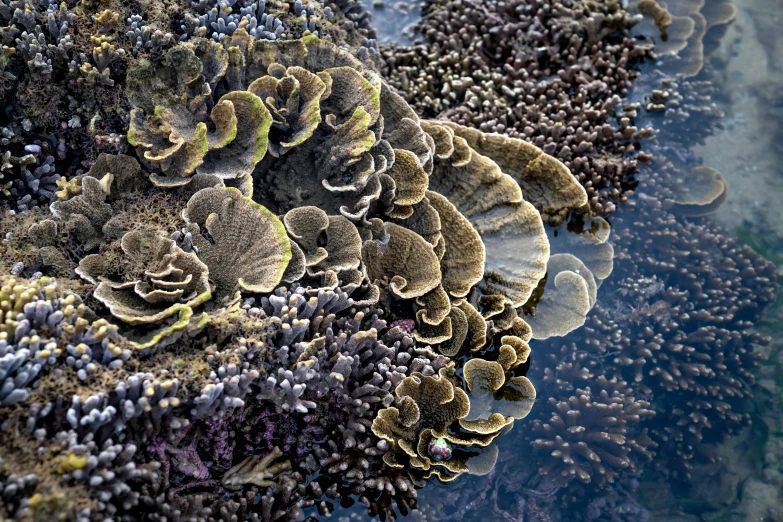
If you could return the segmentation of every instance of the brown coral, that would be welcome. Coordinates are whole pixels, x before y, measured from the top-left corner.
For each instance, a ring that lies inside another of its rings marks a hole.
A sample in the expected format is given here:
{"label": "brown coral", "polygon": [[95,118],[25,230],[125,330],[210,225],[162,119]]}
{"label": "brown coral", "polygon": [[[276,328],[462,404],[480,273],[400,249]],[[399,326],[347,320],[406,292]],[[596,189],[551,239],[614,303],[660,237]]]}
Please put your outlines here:
{"label": "brown coral", "polygon": [[576,390],[574,395],[567,400],[549,399],[548,403],[552,410],[551,418],[545,422],[536,420],[533,425],[533,430],[537,437],[532,443],[533,447],[551,454],[538,471],[542,474],[552,474],[562,487],[575,478],[583,482],[614,482],[621,471],[634,472],[638,458],[649,459],[652,454],[649,448],[655,445],[644,433],[633,438],[627,436],[640,421],[653,415],[647,402],[635,399],[623,381],[608,380],[601,376],[592,387]]}
{"label": "brown coral", "polygon": [[69,221],[75,229],[76,238],[83,246],[85,250],[92,250],[103,242],[102,228],[112,217],[112,208],[106,201],[109,190],[104,180],[111,182],[111,177],[107,175],[100,180],[90,176],[84,176],[81,182],[81,193],[67,200],[54,202],[51,206],[52,214],[60,219]]}
{"label": "brown coral", "polygon": [[[549,248],[540,215],[532,205],[523,200],[519,185],[509,176],[501,172],[500,168],[489,158],[479,154],[469,147],[464,139],[454,136],[452,140],[453,150],[451,156],[436,161],[430,180],[431,189],[447,198],[470,222],[480,235],[486,251],[486,265],[483,284],[489,293],[498,293],[504,295],[517,307],[525,303],[544,274]],[[509,246],[512,242],[520,246],[516,249]]]}
{"label": "brown coral", "polygon": [[[466,437],[448,431],[451,424],[466,416],[470,408],[468,396],[447,378],[446,369],[441,369],[439,376],[425,376],[417,373],[403,380],[395,391],[396,405],[380,411],[372,424],[372,430],[375,435],[389,442],[392,448],[384,455],[384,462],[393,467],[402,467],[407,463],[426,472],[433,467],[443,467],[443,471],[433,470],[443,481],[469,470],[467,464],[473,458],[482,456],[481,452],[469,453],[472,446],[483,448],[489,445],[498,434],[497,430],[485,435],[473,435]],[[466,447],[466,451],[460,455],[453,455],[451,459],[443,460],[432,459],[428,447],[433,438],[446,440],[453,444]]]}
{"label": "brown coral", "polygon": [[673,64],[674,71],[686,77],[696,76],[702,69],[705,59],[716,49],[728,26],[736,16],[736,8],[732,0],[717,0],[713,1],[695,0],[642,0],[628,7],[636,9],[646,17],[651,18],[661,35],[661,41],[656,42],[655,49],[661,53],[670,53],[678,55]]}
{"label": "brown coral", "polygon": [[482,155],[487,156],[500,167],[503,173],[507,174],[517,182],[521,188],[524,199],[534,205],[550,224],[557,224],[562,221],[567,213],[574,209],[581,208],[587,204],[587,195],[583,187],[577,183],[563,163],[545,153],[537,147],[521,140],[494,133],[486,133],[450,122],[441,123],[453,131],[454,135],[463,138],[471,149]]}
{"label": "brown coral", "polygon": [[283,225],[279,219],[262,206],[243,196],[239,190],[232,188],[205,188],[193,195],[182,215],[188,223],[187,230],[193,234],[193,243],[197,250],[199,259],[203,261],[209,269],[210,280],[215,284],[216,297],[220,298],[231,295],[236,289],[260,293],[272,291],[281,280],[291,258],[291,247]]}
{"label": "brown coral", "polygon": [[728,186],[719,172],[713,168],[700,166],[692,169],[690,176],[686,176],[683,180],[672,188],[677,212],[687,216],[697,217],[713,213],[728,199]]}
{"label": "brown coral", "polygon": [[371,281],[387,277],[390,291],[399,298],[408,299],[419,297],[436,288],[440,284],[441,278],[439,261],[431,245],[418,235],[407,229],[391,223],[385,226],[389,237],[383,240],[372,240],[365,242],[362,248],[362,256],[366,263],[368,276]]}
{"label": "brown coral", "polygon": [[534,339],[544,339],[554,336],[562,336],[584,324],[585,318],[595,302],[597,289],[595,278],[583,263],[572,254],[557,254],[550,257],[547,267],[547,278],[542,297],[535,304],[530,315],[525,318],[532,329]]}
{"label": "brown coral", "polygon": [[480,433],[492,433],[511,423],[516,419],[522,419],[530,413],[537,393],[531,382],[525,376],[507,377],[504,367],[500,363],[476,358],[468,361],[463,368],[464,377],[468,390],[468,396],[470,400],[470,411],[459,423],[466,429]]}
{"label": "brown coral", "polygon": [[312,276],[321,275],[327,271],[339,272],[357,270],[361,262],[361,238],[357,229],[349,220],[342,216],[329,216],[323,211],[315,207],[308,206],[293,209],[286,213],[284,221],[288,233],[303,251],[308,274]]}
{"label": "brown coral", "polygon": [[221,479],[221,485],[228,489],[236,490],[241,489],[244,485],[251,484],[261,487],[268,487],[277,485],[270,479],[280,473],[291,469],[291,464],[288,460],[272,465],[272,462],[284,455],[278,447],[274,447],[272,451],[262,458],[258,456],[251,456],[246,458],[241,462],[228,470]]}
{"label": "brown coral", "polygon": [[301,67],[289,67],[285,69],[281,66],[269,69],[271,74],[257,79],[248,86],[248,90],[260,98],[272,115],[273,119],[269,137],[269,152],[275,157],[279,157],[293,147],[298,146],[311,137],[321,122],[320,101],[322,96],[330,94],[326,91],[331,89],[331,77],[325,74],[322,78]]}
{"label": "brown coral", "polygon": [[107,306],[114,316],[130,324],[142,324],[157,323],[187,308],[191,308],[211,299],[207,267],[195,254],[182,251],[174,242],[157,231],[128,232],[122,239],[121,246],[123,257],[115,264],[102,254],[92,254],[82,260],[77,271],[81,276],[97,285],[93,295]]}

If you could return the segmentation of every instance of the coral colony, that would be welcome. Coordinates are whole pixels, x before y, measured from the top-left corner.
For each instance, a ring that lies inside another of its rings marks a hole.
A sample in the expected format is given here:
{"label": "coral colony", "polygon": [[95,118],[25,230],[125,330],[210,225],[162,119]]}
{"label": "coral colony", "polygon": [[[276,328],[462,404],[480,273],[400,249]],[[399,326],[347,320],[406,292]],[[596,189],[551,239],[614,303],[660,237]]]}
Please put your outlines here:
{"label": "coral colony", "polygon": [[[700,443],[719,440],[750,420],[739,399],[749,397],[760,336],[747,332],[776,292],[773,267],[705,223],[682,219],[712,213],[726,198],[726,184],[717,171],[692,165],[688,158],[656,159],[676,143],[666,130],[676,120],[707,132],[713,113],[703,108],[710,83],[639,72],[658,49],[632,36],[633,26],[668,32],[666,69],[695,77],[731,17],[726,6],[705,13],[643,0],[632,5],[570,1],[433,2],[419,29],[426,43],[409,48],[377,48],[368,13],[354,2],[318,3],[236,0],[176,2],[1,0],[0,203],[3,209],[0,255],[0,514],[4,520],[151,521],[317,521],[357,502],[383,521],[410,514],[438,521],[456,513],[442,500],[417,509],[418,491],[439,480],[456,495],[469,475],[489,482],[494,466],[505,466],[502,444],[510,439],[521,448],[538,489],[515,507],[526,520],[556,520],[561,505],[605,498],[593,511],[618,502],[613,484],[668,461],[672,478],[687,482]],[[654,91],[644,107],[633,85]],[[626,206],[642,212],[638,218],[622,216]]]}

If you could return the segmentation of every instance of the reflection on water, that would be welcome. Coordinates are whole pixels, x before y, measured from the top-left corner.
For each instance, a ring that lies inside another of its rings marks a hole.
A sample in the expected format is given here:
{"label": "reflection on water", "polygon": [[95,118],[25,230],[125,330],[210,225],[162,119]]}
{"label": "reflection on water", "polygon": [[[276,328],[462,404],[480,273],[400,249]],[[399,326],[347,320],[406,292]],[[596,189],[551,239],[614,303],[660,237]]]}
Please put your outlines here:
{"label": "reflection on water", "polygon": [[426,8],[426,2],[422,0],[375,0],[370,7],[373,17],[373,24],[377,33],[377,39],[380,44],[387,44],[410,45],[414,43],[416,36],[414,25],[420,20]]}
{"label": "reflection on water", "polygon": [[[783,328],[783,312],[776,294],[783,255],[780,160],[783,153],[783,89],[783,38],[778,28],[783,20],[783,1],[736,0],[736,14],[727,1],[679,2],[664,2],[674,16],[669,34],[680,34],[663,45],[651,22],[637,25],[636,35],[658,43],[660,51],[689,51],[642,65],[640,76],[618,105],[617,118],[628,117],[634,127],[655,129],[653,135],[638,140],[640,169],[630,201],[610,217],[614,269],[607,279],[596,277],[584,326],[564,336],[541,335],[532,345],[532,362],[528,375],[539,393],[531,414],[500,441],[497,466],[485,476],[466,476],[449,485],[431,484],[419,493],[420,511],[411,519],[540,521],[568,520],[783,521],[783,355],[779,333]],[[410,34],[399,37],[399,28],[413,20],[412,15],[386,17],[374,12],[383,42],[410,43]],[[574,254],[562,245],[577,236],[561,229],[549,231],[554,255]],[[604,260],[606,251],[589,256],[580,250],[582,264]]]}

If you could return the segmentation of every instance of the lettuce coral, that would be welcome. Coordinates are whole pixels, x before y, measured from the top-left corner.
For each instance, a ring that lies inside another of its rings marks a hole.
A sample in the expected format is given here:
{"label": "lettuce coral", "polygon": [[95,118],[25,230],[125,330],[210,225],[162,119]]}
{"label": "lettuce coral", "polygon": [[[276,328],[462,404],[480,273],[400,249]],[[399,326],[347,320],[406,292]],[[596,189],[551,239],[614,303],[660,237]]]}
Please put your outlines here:
{"label": "lettuce coral", "polygon": [[[523,319],[539,306],[542,316],[550,313],[540,296],[565,308],[594,304],[597,283],[587,266],[570,253],[552,257],[544,224],[560,224],[571,211],[585,212],[587,194],[559,161],[526,142],[439,121],[423,121],[378,74],[338,46],[310,34],[299,40],[257,39],[244,27],[212,40],[193,37],[164,51],[157,61],[135,61],[127,75],[128,99],[132,105],[127,138],[137,157],[101,155],[89,171],[61,182],[49,215],[40,212],[21,233],[61,266],[77,268],[40,296],[42,317],[65,302],[73,305],[50,322],[76,317],[51,346],[31,337],[10,338],[20,363],[9,361],[7,405],[22,404],[8,418],[34,437],[15,441],[24,468],[35,469],[49,450],[64,479],[34,486],[50,499],[63,487],[84,488],[79,495],[94,518],[133,511],[176,511],[171,484],[215,491],[192,504],[219,511],[251,491],[267,491],[259,510],[275,506],[294,515],[315,496],[356,496],[374,512],[388,514],[415,506],[413,480],[489,473],[498,456],[495,440],[529,412],[537,392],[524,376],[535,331]],[[585,287],[577,296],[545,286],[547,270],[576,279]],[[9,305],[8,332],[24,332],[17,305]],[[50,364],[44,372],[26,359],[42,350]],[[11,282],[9,291],[28,301],[34,295]],[[103,471],[116,463],[128,472],[109,478]],[[72,401],[65,413],[46,404]]]}

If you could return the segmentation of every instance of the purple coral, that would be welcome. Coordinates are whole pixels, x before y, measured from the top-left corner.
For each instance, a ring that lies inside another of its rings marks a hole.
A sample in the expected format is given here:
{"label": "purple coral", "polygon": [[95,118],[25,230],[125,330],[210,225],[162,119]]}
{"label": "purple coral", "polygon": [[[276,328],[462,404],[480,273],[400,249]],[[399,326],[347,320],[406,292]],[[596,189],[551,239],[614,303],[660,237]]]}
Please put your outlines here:
{"label": "purple coral", "polygon": [[428,445],[428,452],[433,461],[438,462],[450,459],[452,452],[451,444],[446,440],[442,438],[435,438],[430,441]]}

